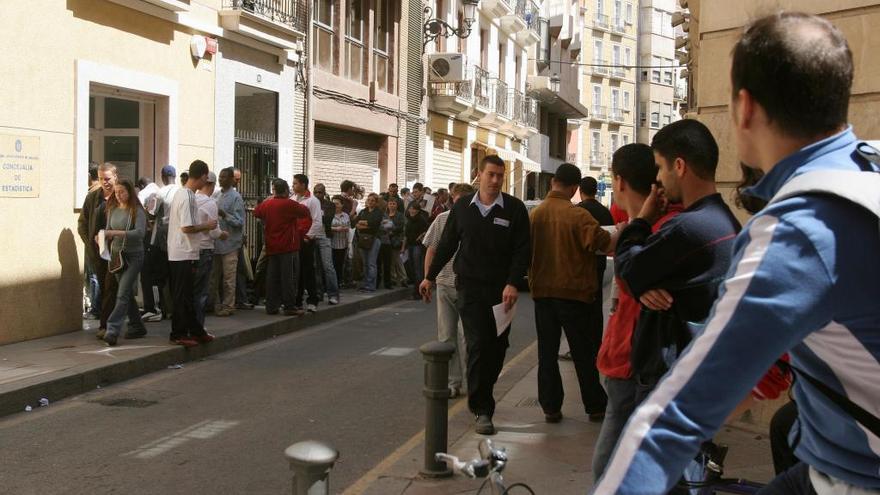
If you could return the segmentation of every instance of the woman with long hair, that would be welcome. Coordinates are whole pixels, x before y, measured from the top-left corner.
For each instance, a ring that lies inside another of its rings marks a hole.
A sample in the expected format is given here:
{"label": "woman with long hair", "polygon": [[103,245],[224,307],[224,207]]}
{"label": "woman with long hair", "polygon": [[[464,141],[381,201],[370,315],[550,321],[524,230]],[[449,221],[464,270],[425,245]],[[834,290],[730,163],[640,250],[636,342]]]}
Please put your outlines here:
{"label": "woman with long hair", "polygon": [[109,317],[106,332],[99,336],[110,346],[115,346],[120,335],[124,319],[128,316],[128,329],[125,335],[126,339],[140,338],[146,336],[147,332],[140,318],[139,310],[134,297],[135,285],[142,268],[144,259],[143,242],[146,229],[146,214],[139,200],[133,183],[126,179],[120,179],[115,186],[113,198],[107,204],[105,238],[110,245],[111,258],[108,264],[108,269],[113,272],[118,282],[118,287],[115,307]]}
{"label": "woman with long hair", "polygon": [[377,268],[378,278],[380,282],[384,282],[385,289],[392,289],[394,285],[392,278],[393,257],[398,254],[402,246],[403,236],[405,221],[404,216],[400,208],[400,203],[398,199],[391,197],[387,202],[380,230],[380,240],[381,244],[378,259]]}
{"label": "woman with long hair", "polygon": [[376,291],[377,271],[377,261],[380,245],[379,232],[383,216],[382,210],[378,207],[379,197],[377,193],[370,193],[366,200],[366,207],[358,214],[356,226],[358,238],[357,242],[364,265],[364,280],[359,292],[372,292]]}

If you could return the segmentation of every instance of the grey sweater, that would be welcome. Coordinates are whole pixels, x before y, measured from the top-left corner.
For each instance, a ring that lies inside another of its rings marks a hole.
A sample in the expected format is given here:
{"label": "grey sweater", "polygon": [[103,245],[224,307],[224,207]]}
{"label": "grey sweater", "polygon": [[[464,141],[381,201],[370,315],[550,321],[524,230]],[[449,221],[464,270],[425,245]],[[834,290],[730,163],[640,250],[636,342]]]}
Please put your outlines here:
{"label": "grey sweater", "polygon": [[[144,210],[138,206],[135,224],[130,226],[130,214],[129,209],[115,208],[110,212],[107,230],[121,230],[126,232],[124,248],[123,252],[130,253],[143,252],[144,246],[144,239],[146,228],[146,216]],[[112,247],[117,248],[121,247],[123,242],[123,237],[114,237],[112,241]]]}

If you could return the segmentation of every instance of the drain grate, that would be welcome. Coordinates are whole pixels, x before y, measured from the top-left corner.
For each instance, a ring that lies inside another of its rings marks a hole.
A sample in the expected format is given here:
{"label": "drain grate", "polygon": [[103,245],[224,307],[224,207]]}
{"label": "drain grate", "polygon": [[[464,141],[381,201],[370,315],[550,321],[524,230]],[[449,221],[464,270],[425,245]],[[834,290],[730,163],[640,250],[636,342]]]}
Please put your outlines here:
{"label": "drain grate", "polygon": [[145,408],[156,404],[159,402],[155,401],[133,398],[110,398],[91,401],[90,402],[106,406],[113,407]]}
{"label": "drain grate", "polygon": [[536,407],[540,407],[539,403],[538,398],[532,397],[527,397],[522,399],[517,403],[515,407],[522,408]]}

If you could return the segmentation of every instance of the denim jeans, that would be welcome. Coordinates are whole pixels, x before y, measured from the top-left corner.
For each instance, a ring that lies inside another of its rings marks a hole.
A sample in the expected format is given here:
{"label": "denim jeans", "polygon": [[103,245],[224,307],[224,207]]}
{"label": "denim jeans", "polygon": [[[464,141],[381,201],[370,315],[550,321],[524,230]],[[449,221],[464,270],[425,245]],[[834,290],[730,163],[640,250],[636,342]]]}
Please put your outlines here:
{"label": "denim jeans", "polygon": [[245,266],[245,260],[243,247],[238,250],[238,260],[236,274],[236,281],[235,288],[236,292],[235,299],[235,304],[243,304],[248,303],[247,290],[247,270]]}
{"label": "denim jeans", "polygon": [[364,279],[362,288],[368,290],[372,291],[376,289],[377,273],[377,259],[381,244],[377,237],[373,242],[372,246],[369,250],[360,248],[361,253],[364,265]]}
{"label": "denim jeans", "polygon": [[120,272],[113,274],[118,282],[118,287],[116,293],[116,303],[107,321],[107,334],[118,336],[121,332],[124,319],[128,316],[129,330],[145,328],[140,318],[139,308],[134,297],[135,286],[143,265],[144,255],[142,251],[132,253],[123,253],[125,268]]}
{"label": "denim jeans", "polygon": [[318,251],[318,256],[320,264],[323,270],[324,278],[324,285],[326,293],[331,297],[339,297],[339,286],[337,278],[337,272],[334,267],[333,250],[331,246],[331,240],[326,237],[316,239]]}
{"label": "denim jeans", "polygon": [[437,311],[438,341],[452,343],[455,347],[449,365],[448,383],[450,387],[455,387],[464,392],[467,388],[462,386],[463,378],[466,374],[467,364],[467,355],[463,329],[456,304],[458,296],[455,287],[437,284]]}
{"label": "denim jeans", "polygon": [[816,495],[816,491],[813,486],[810,476],[810,468],[807,464],[799,463],[793,467],[780,474],[764,487],[757,492],[760,495]]}
{"label": "denim jeans", "polygon": [[200,257],[197,264],[193,288],[195,315],[200,326],[204,327],[207,303],[213,265],[213,249],[202,249],[200,252]]}
{"label": "denim jeans", "polygon": [[595,447],[592,464],[594,483],[602,476],[617,443],[624,429],[626,424],[636,407],[636,384],[634,380],[612,378],[602,376],[602,383],[607,395],[607,403],[604,420]]}
{"label": "denim jeans", "polygon": [[424,248],[420,243],[415,245],[407,246],[408,262],[410,264],[411,268],[412,281],[414,285],[414,295],[418,294],[418,288],[424,277]]}
{"label": "denim jeans", "polygon": [[101,296],[99,279],[93,262],[86,256],[85,263],[85,278],[86,286],[89,302],[88,312],[96,317],[100,317],[101,311],[101,304],[100,300]]}

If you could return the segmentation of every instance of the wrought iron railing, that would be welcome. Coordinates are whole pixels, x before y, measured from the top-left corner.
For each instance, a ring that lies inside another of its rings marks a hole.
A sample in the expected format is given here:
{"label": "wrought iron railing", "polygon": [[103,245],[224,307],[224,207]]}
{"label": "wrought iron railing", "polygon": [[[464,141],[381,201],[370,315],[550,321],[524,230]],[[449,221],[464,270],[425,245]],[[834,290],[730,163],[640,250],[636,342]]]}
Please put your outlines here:
{"label": "wrought iron railing", "polygon": [[307,0],[224,0],[222,8],[229,9],[242,10],[259,16],[271,21],[287,25],[300,32],[305,33],[307,28]]}
{"label": "wrought iron railing", "polygon": [[594,59],[592,63],[593,64],[592,69],[593,74],[604,75],[608,76],[609,72],[608,61],[599,59]]}
{"label": "wrought iron railing", "polygon": [[524,19],[526,22],[528,29],[540,35],[540,27],[539,23],[540,9],[541,8],[539,4],[533,0],[530,0],[528,3],[527,10]]}
{"label": "wrought iron railing", "polygon": [[594,119],[603,120],[607,119],[608,117],[607,107],[599,105],[592,105],[592,111],[591,115]]}
{"label": "wrought iron railing", "polygon": [[523,107],[523,122],[527,127],[536,129],[538,126],[538,101],[530,97],[525,97]]}
{"label": "wrought iron railing", "polygon": [[590,155],[590,167],[601,167],[605,165],[605,153],[593,151]]}
{"label": "wrought iron railing", "polygon": [[473,79],[463,81],[445,82],[434,81],[429,84],[429,90],[430,96],[448,96],[460,98],[467,101],[473,101],[474,97],[473,87],[474,89]]}
{"label": "wrought iron railing", "polygon": [[496,114],[509,118],[511,115],[510,110],[508,85],[503,81],[496,78],[494,81],[494,101],[495,105],[494,109]]}
{"label": "wrought iron railing", "polygon": [[515,89],[511,89],[509,99],[511,103],[512,111],[512,119],[517,122],[523,123],[524,111],[524,101],[525,95],[520,91]]}
{"label": "wrought iron railing", "polygon": [[474,66],[474,98],[476,105],[486,108],[491,108],[491,103],[489,81],[490,80],[489,73],[478,66]]}
{"label": "wrought iron railing", "polygon": [[627,29],[623,18],[617,16],[614,20],[612,27],[613,31],[620,33],[626,33]]}
{"label": "wrought iron railing", "polygon": [[612,108],[610,114],[610,120],[616,122],[624,122],[624,118],[623,111],[621,108]]}
{"label": "wrought iron railing", "polygon": [[597,13],[594,18],[594,25],[599,28],[607,30],[610,29],[610,25],[609,16],[602,14]]}

